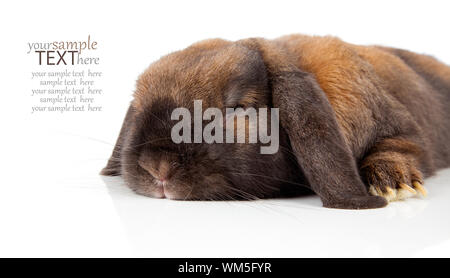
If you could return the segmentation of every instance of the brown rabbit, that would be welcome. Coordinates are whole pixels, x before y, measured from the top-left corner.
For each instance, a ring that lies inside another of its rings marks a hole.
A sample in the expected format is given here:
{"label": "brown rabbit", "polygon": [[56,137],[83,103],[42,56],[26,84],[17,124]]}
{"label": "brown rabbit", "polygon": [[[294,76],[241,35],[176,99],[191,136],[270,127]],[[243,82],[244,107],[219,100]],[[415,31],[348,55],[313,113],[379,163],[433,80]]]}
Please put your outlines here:
{"label": "brown rabbit", "polygon": [[[450,68],[431,57],[403,50],[374,46],[359,46],[346,43],[336,38],[292,35],[273,40],[254,38],[234,42],[216,39],[199,42],[183,50],[167,55],[151,65],[139,78],[134,97],[127,114],[111,158],[101,173],[105,175],[122,175],[129,186],[137,193],[153,197],[187,200],[249,199],[282,196],[296,192],[305,186],[318,194],[326,207],[358,209],[383,207],[390,201],[420,194],[427,195],[422,181],[437,169],[450,166],[450,111]],[[203,100],[203,107],[277,107],[280,114],[280,150],[273,155],[259,153],[259,143],[211,144],[174,143],[171,139],[171,112],[179,106],[192,110],[193,100]]]}

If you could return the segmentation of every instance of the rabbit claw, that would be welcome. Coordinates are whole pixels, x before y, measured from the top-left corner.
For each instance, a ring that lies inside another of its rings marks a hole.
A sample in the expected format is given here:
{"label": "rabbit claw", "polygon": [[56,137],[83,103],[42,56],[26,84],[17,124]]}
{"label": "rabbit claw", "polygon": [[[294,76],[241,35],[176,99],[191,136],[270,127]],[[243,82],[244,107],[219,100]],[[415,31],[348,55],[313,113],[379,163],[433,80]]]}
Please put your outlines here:
{"label": "rabbit claw", "polygon": [[413,185],[420,194],[424,197],[426,197],[428,193],[425,187],[423,187],[422,183],[421,183],[418,181],[413,181]]}
{"label": "rabbit claw", "polygon": [[423,185],[418,181],[412,181],[413,187],[410,186],[404,183],[399,183],[397,188],[392,188],[388,186],[385,187],[379,186],[370,185],[369,190],[369,194],[376,196],[381,196],[388,200],[389,202],[393,201],[402,200],[411,197],[415,195],[420,195],[426,198],[427,194],[427,191]]}

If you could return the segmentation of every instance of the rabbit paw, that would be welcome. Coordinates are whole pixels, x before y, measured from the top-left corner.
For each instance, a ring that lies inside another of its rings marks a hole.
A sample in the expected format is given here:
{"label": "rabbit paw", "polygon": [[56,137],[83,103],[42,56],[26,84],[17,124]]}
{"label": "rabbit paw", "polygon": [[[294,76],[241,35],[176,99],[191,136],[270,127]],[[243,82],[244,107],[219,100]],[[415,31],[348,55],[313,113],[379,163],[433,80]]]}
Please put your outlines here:
{"label": "rabbit paw", "polygon": [[427,192],[423,184],[422,173],[414,166],[406,160],[396,161],[383,160],[377,160],[366,163],[361,169],[369,187],[369,192],[371,195],[384,197],[388,201],[393,201],[400,200],[415,196],[426,196]]}

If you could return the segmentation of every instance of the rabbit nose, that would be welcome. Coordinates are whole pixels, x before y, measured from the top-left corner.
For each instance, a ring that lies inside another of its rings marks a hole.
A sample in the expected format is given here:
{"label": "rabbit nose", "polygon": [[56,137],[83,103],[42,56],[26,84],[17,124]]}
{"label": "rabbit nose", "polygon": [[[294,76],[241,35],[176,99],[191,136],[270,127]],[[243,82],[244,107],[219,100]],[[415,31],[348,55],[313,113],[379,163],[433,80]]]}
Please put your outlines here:
{"label": "rabbit nose", "polygon": [[156,174],[154,175],[153,175],[156,180],[156,181],[158,185],[162,185],[162,186],[166,185],[168,179],[167,178],[167,177],[159,175],[160,174]]}
{"label": "rabbit nose", "polygon": [[170,165],[166,160],[162,160],[156,163],[150,163],[147,161],[141,161],[140,159],[139,164],[140,166],[145,169],[148,173],[154,177],[159,185],[164,185],[168,180],[170,176]]}
{"label": "rabbit nose", "polygon": [[167,180],[169,176],[170,170],[170,165],[167,161],[163,160],[161,161],[160,161],[157,172],[155,178],[163,182]]}

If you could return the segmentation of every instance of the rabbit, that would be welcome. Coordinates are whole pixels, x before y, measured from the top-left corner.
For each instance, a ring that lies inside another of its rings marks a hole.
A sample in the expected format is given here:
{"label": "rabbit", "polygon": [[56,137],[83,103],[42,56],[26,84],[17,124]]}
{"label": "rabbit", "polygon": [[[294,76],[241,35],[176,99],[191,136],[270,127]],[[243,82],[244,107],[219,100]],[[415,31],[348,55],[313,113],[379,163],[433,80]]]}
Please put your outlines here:
{"label": "rabbit", "polygon": [[[136,89],[111,157],[101,175],[121,175],[129,187],[137,193],[151,197],[178,200],[221,200],[273,198],[308,192],[313,192],[319,196],[324,207],[346,209],[367,209],[384,207],[390,202],[427,194],[423,181],[438,169],[448,167],[450,163],[450,123],[449,119],[450,95],[450,68],[432,57],[394,48],[375,46],[361,46],[347,43],[335,37],[308,36],[297,34],[274,39],[252,38],[235,41],[211,39],[195,43],[183,50],[168,54],[152,64],[138,79]],[[170,114],[177,106],[193,110],[193,100],[202,100],[203,107],[230,108],[266,107],[279,109],[279,150],[273,154],[261,154],[259,150],[261,143],[210,144],[206,143],[174,143],[171,139],[171,129],[174,124]]]}

